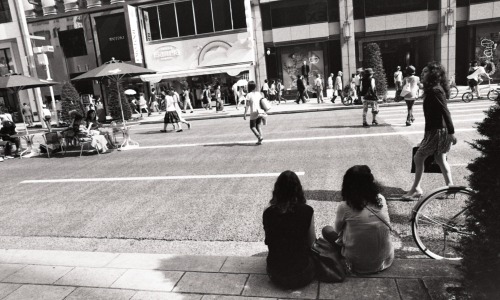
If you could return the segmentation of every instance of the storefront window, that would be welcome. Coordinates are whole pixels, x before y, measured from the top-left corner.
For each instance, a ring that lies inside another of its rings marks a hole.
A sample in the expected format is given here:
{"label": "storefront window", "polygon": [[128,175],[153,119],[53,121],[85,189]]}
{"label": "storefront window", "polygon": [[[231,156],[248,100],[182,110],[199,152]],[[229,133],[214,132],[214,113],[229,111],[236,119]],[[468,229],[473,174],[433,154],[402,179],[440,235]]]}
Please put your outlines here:
{"label": "storefront window", "polygon": [[298,76],[302,75],[302,67],[304,64],[304,60],[309,66],[309,71],[308,78],[304,78],[310,85],[316,77],[317,74],[321,74],[324,79],[325,77],[324,66],[325,64],[323,50],[321,47],[315,44],[308,45],[304,45],[287,47],[283,47],[281,51],[281,60],[283,71],[283,83],[286,89],[296,90],[297,86],[296,84]]}
{"label": "storefront window", "polygon": [[3,23],[12,22],[12,19],[8,2],[8,0],[0,0],[0,23]]}
{"label": "storefront window", "polygon": [[186,36],[244,28],[246,28],[246,22],[244,0],[193,0],[191,1],[183,1],[148,7],[142,9],[147,41],[151,41]]}
{"label": "storefront window", "polygon": [[0,49],[0,75],[2,76],[11,73],[15,73],[15,69],[11,54],[10,49],[6,48],[8,49]]}
{"label": "storefront window", "polygon": [[494,82],[498,82],[500,79],[500,46],[499,48],[500,40],[500,25],[494,26],[478,27],[476,31],[475,54],[475,59],[482,63],[486,63],[485,69],[493,79]]}

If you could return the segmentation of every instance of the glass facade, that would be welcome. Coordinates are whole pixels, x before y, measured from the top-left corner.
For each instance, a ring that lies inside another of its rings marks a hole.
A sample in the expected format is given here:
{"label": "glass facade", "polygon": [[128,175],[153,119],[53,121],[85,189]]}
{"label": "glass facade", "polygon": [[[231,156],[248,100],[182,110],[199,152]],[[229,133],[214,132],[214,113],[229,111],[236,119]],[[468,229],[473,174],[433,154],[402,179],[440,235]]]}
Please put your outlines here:
{"label": "glass facade", "polygon": [[12,60],[12,57],[10,49],[6,48],[7,49],[0,49],[0,76],[2,76],[10,73],[14,73],[16,72],[14,64]]}
{"label": "glass facade", "polygon": [[12,19],[10,10],[8,0],[0,0],[0,23],[3,23],[12,22]]}
{"label": "glass facade", "polygon": [[142,15],[146,32],[146,41],[153,41],[181,37],[246,28],[246,20],[245,15],[244,0],[191,0],[172,3],[163,3],[158,5],[142,8]]}
{"label": "glass facade", "polygon": [[[395,0],[353,0],[354,19],[362,19],[366,17],[371,17],[385,15],[404,13],[423,10],[439,10],[439,0],[411,0],[407,1]],[[470,0],[457,0],[457,6],[461,6],[461,2],[467,2]]]}

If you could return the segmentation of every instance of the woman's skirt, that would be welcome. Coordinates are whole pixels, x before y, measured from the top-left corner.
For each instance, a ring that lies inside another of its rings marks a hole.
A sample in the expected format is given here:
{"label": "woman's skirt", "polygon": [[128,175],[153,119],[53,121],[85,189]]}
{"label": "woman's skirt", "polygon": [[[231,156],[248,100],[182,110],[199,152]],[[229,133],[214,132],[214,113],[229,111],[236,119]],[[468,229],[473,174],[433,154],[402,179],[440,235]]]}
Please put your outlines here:
{"label": "woman's skirt", "polygon": [[446,128],[442,128],[440,129],[436,129],[425,131],[423,140],[421,141],[420,146],[416,154],[427,157],[431,155],[438,154],[448,153],[451,148],[452,141],[448,133]]}
{"label": "woman's skirt", "polygon": [[176,111],[167,111],[164,119],[164,123],[169,124],[169,123],[171,124],[180,122],[179,116],[178,115]]}

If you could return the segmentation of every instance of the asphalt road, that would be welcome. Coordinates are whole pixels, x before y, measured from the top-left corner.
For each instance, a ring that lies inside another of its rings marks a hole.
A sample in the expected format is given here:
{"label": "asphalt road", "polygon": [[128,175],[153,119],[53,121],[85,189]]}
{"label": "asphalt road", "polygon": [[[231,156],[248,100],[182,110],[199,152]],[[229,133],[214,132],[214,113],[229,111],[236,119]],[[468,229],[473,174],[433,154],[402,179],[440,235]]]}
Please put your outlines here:
{"label": "asphalt road", "polygon": [[[416,106],[415,124],[405,127],[406,109],[401,106],[385,108],[379,114],[379,127],[362,128],[361,109],[289,114],[270,116],[268,125],[264,127],[264,142],[260,147],[243,118],[232,118],[192,121],[193,128],[180,133],[160,133],[161,124],[140,125],[132,129],[132,137],[142,145],[139,149],[105,154],[85,153],[81,159],[75,151],[49,159],[44,156],[27,159],[8,160],[0,164],[1,182],[0,195],[0,248],[49,249],[101,251],[236,255],[259,255],[267,249],[263,243],[262,212],[268,204],[277,174],[287,169],[304,173],[300,177],[309,203],[315,210],[316,229],[319,234],[322,227],[333,222],[340,195],[342,177],[347,169],[356,164],[367,164],[384,188],[393,225],[400,234],[395,240],[398,257],[420,257],[411,237],[409,218],[414,203],[402,202],[399,198],[412,183],[411,164],[411,148],[423,138],[424,122],[421,106]],[[494,103],[486,100],[469,103],[454,103],[450,105],[459,143],[453,147],[448,159],[452,167],[455,184],[467,185],[467,163],[479,154],[466,143],[480,137],[474,129],[474,123],[484,118],[483,111]],[[425,174],[422,187],[427,191],[445,185],[441,174]],[[54,180],[47,183],[36,180]]]}

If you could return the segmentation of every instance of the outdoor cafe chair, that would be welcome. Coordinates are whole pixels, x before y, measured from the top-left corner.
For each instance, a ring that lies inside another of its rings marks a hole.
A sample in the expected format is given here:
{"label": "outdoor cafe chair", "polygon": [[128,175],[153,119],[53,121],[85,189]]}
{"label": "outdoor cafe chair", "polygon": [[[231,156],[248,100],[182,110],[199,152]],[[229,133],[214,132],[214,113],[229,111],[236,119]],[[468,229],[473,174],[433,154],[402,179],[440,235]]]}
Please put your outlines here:
{"label": "outdoor cafe chair", "polygon": [[61,136],[56,132],[47,132],[43,134],[43,137],[45,141],[46,149],[47,153],[47,157],[50,158],[50,154],[51,150],[54,153],[56,149],[61,148],[62,152],[63,150],[65,155],[66,151],[61,140]]}

